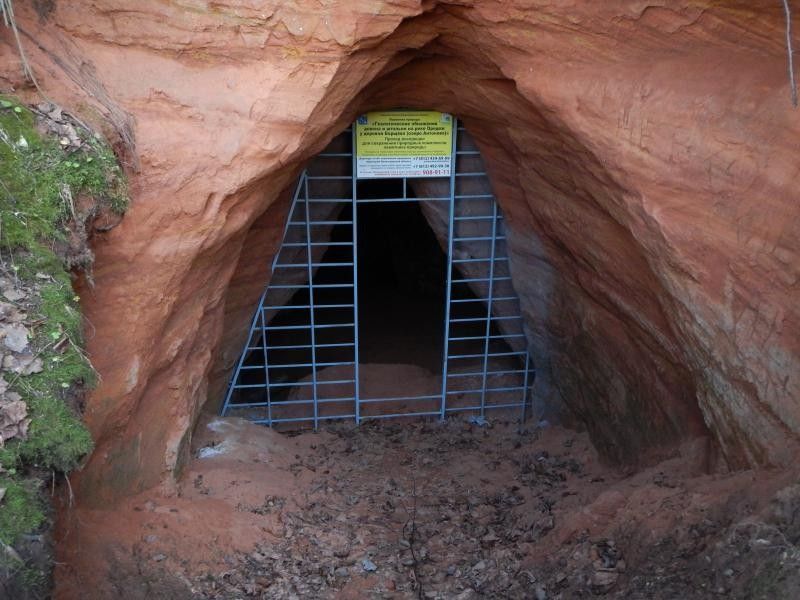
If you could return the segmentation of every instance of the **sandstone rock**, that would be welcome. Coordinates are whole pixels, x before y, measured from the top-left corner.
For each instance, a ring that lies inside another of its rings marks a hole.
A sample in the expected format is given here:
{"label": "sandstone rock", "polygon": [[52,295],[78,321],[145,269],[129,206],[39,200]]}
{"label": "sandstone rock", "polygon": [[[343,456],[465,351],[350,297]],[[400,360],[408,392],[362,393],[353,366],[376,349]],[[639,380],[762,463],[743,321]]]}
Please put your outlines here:
{"label": "sandstone rock", "polygon": [[[800,123],[788,100],[781,6],[732,0],[658,7],[624,0],[562,4],[534,1],[521,8],[499,0],[472,2],[318,3],[301,0],[264,11],[239,0],[220,3],[219,10],[186,10],[180,3],[145,2],[132,14],[123,0],[59,2],[42,18],[25,2],[16,9],[19,24],[36,43],[27,45],[27,54],[45,92],[61,105],[104,117],[130,170],[134,204],[122,224],[97,242],[93,291],[80,294],[93,332],[88,344],[102,382],[88,401],[86,419],[98,444],[76,485],[85,502],[97,503],[169,481],[188,449],[190,432],[204,402],[218,403],[282,231],[292,184],[303,165],[362,110],[388,106],[433,107],[459,115],[476,139],[509,225],[512,272],[522,302],[537,368],[536,411],[582,422],[605,457],[618,461],[644,461],[693,436],[711,435],[727,467],[786,463],[796,456],[800,427],[799,208],[793,186]],[[10,34],[3,30],[2,87],[24,90]]]}

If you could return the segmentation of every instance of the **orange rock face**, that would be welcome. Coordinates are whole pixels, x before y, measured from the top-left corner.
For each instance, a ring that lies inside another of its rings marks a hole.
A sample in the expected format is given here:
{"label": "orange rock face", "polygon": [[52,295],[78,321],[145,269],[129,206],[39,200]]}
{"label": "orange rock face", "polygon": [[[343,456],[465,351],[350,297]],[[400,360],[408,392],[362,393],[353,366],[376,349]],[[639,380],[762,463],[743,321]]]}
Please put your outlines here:
{"label": "orange rock face", "polygon": [[[142,0],[133,11],[125,0],[75,0],[37,14],[21,5],[18,11],[28,55],[47,94],[92,121],[105,120],[130,168],[134,204],[121,225],[96,243],[95,287],[80,290],[90,327],[90,353],[103,381],[89,400],[86,418],[98,445],[79,480],[85,500],[99,502],[172,481],[202,406],[218,402],[278,241],[286,211],[286,191],[306,161],[361,111],[401,106],[439,109],[459,115],[477,141],[511,229],[512,269],[523,304],[537,367],[536,402],[571,422],[585,425],[602,455],[630,463],[667,450],[685,437],[709,434],[724,466],[783,464],[796,452],[800,427],[800,209],[797,197],[799,114],[789,102],[782,8],[774,1],[674,2],[668,8],[637,0],[555,3],[542,0],[415,0],[334,2],[243,0],[181,4]],[[8,34],[3,30],[4,89],[20,81]]]}

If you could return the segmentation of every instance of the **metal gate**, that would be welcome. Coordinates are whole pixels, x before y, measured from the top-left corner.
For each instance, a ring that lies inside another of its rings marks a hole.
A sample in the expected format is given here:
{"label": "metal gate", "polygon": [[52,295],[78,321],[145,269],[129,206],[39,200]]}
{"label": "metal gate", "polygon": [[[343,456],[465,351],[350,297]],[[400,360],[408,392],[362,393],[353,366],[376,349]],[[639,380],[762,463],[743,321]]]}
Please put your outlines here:
{"label": "metal gate", "polygon": [[[491,190],[479,151],[465,129],[454,122],[451,176],[423,181],[402,179],[402,193],[392,198],[359,198],[355,169],[354,128],[345,129],[303,172],[293,197],[280,248],[272,264],[272,276],[252,320],[247,340],[227,389],[221,414],[238,416],[267,425],[304,422],[317,428],[321,420],[354,419],[357,424],[366,419],[419,416],[445,418],[448,413],[467,412],[483,419],[488,409],[520,409],[524,419],[533,372],[526,344],[518,296],[511,285],[505,223]],[[428,219],[438,219],[447,239],[438,240],[447,251],[447,278],[441,389],[429,394],[373,397],[363,393],[360,376],[358,305],[358,206],[376,202],[420,202]]]}

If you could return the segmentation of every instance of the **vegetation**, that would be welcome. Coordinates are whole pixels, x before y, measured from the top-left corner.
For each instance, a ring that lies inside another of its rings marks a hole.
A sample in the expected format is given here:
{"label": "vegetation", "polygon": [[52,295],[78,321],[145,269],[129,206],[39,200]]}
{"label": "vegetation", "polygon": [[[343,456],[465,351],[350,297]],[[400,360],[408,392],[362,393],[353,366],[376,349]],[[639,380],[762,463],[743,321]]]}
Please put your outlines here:
{"label": "vegetation", "polygon": [[[127,191],[124,177],[110,148],[89,131],[82,131],[77,147],[39,132],[34,114],[10,97],[0,97],[0,276],[13,280],[29,293],[25,299],[26,325],[30,333],[30,347],[42,364],[41,371],[22,376],[3,372],[9,389],[20,395],[27,407],[30,424],[24,439],[13,438],[0,447],[0,547],[13,546],[21,534],[29,533],[46,523],[46,505],[42,500],[41,482],[75,468],[92,447],[91,437],[72,406],[85,388],[94,384],[94,372],[82,349],[82,326],[79,299],[73,291],[69,269],[75,265],[66,260],[64,250],[76,244],[76,231],[83,231],[85,222],[104,209],[122,214],[127,206]],[[20,571],[27,578],[32,575],[21,566]],[[89,209],[77,209],[79,201]]]}

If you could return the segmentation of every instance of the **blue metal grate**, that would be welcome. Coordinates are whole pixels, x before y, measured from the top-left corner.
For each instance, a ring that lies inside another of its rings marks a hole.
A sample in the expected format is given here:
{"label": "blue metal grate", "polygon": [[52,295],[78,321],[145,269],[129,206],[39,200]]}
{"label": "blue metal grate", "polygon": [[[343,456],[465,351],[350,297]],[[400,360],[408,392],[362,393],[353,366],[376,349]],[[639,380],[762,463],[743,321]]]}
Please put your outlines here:
{"label": "blue metal grate", "polygon": [[[512,286],[504,220],[496,203],[479,152],[466,130],[455,122],[451,175],[422,189],[430,194],[408,193],[415,183],[402,179],[402,196],[387,198],[359,198],[354,170],[353,127],[345,131],[311,162],[298,181],[283,236],[283,243],[272,264],[272,277],[250,325],[248,340],[238,361],[226,393],[222,414],[241,416],[262,424],[308,423],[317,428],[321,420],[342,419],[366,420],[396,417],[435,416],[444,419],[448,413],[471,412],[483,418],[489,409],[520,409],[524,418],[533,371],[527,348],[518,296]],[[375,397],[363,396],[360,381],[358,302],[358,205],[376,202],[419,202],[447,223],[447,280],[441,391],[434,394]]]}

